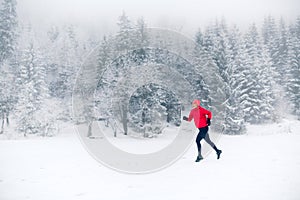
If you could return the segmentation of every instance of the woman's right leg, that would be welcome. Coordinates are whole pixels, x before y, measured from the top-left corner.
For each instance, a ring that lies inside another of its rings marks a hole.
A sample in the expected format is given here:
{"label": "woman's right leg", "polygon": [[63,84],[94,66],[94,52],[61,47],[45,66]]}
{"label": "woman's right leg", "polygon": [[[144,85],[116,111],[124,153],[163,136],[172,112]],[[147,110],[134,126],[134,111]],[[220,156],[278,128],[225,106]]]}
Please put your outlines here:
{"label": "woman's right leg", "polygon": [[196,162],[200,161],[199,160],[199,159],[203,159],[202,155],[201,154],[201,143],[200,143],[202,139],[204,139],[207,133],[208,129],[209,128],[205,127],[203,128],[199,128],[199,132],[197,136],[196,141],[198,152],[198,156]]}
{"label": "woman's right leg", "polygon": [[198,152],[198,157],[203,158],[201,154],[201,143],[200,143],[203,138],[201,135],[200,131],[197,136],[196,141]]}

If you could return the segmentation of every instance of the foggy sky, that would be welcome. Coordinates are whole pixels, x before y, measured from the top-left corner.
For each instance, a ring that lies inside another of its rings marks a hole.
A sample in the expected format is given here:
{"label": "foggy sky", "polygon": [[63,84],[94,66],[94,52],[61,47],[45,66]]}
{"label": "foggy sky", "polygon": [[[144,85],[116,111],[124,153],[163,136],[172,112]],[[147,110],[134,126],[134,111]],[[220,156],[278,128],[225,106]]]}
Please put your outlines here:
{"label": "foggy sky", "polygon": [[263,21],[264,16],[271,15],[275,17],[282,17],[287,20],[295,19],[300,12],[300,0],[18,0],[18,14],[20,20],[32,23],[36,27],[44,27],[55,24],[72,23],[84,29],[93,29],[108,33],[114,32],[116,27],[116,22],[124,10],[133,22],[139,17],[143,16],[149,26],[162,27],[170,28],[185,32],[194,31],[205,26],[216,19],[224,17],[230,26],[233,23],[242,27],[254,22],[259,23]]}

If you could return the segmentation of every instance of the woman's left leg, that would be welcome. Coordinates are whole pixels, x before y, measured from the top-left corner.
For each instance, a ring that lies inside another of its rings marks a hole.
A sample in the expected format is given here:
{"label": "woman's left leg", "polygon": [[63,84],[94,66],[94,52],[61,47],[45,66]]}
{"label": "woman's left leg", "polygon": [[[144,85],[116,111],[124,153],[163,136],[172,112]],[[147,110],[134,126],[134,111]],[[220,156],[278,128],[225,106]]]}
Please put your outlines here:
{"label": "woman's left leg", "polygon": [[221,158],[220,157],[220,154],[223,152],[216,147],[216,146],[210,139],[208,132],[207,133],[205,136],[204,140],[216,151],[217,155],[217,159]]}

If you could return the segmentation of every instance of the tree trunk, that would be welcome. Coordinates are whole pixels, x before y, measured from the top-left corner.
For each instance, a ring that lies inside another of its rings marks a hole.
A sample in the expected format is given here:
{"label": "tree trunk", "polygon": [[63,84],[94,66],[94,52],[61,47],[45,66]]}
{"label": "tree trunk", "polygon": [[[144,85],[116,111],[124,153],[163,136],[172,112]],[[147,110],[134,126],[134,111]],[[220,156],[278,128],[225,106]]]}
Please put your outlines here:
{"label": "tree trunk", "polygon": [[122,105],[121,110],[122,126],[123,124],[124,135],[127,135],[128,131],[127,120],[127,110],[126,105]]}
{"label": "tree trunk", "polygon": [[8,127],[9,125],[9,110],[6,115],[6,123]]}
{"label": "tree trunk", "polygon": [[2,118],[2,122],[0,134],[3,134],[4,130],[4,118]]}
{"label": "tree trunk", "polygon": [[88,124],[88,132],[87,137],[91,137],[92,135],[92,125],[93,121],[89,121]]}

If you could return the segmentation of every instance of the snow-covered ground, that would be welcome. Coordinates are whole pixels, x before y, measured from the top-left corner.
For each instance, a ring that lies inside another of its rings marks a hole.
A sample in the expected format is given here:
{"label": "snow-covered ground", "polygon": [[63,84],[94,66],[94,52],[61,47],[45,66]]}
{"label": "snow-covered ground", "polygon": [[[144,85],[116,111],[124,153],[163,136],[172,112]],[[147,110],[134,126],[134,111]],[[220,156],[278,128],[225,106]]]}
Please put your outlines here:
{"label": "snow-covered ground", "polygon": [[300,121],[286,119],[277,124],[254,126],[248,126],[248,134],[240,136],[222,136],[217,145],[224,151],[219,161],[214,152],[210,153],[201,163],[195,163],[196,145],[192,146],[186,154],[177,162],[164,170],[154,173],[142,175],[135,175],[123,174],[104,167],[91,157],[82,145],[72,126],[65,127],[57,137],[46,138],[38,137],[14,140],[0,140],[0,200],[96,200],[110,200],[114,199],[131,200],[147,199],[151,200],[216,199],[220,200],[233,199],[243,200],[245,199],[296,200],[300,199],[300,151]]}

